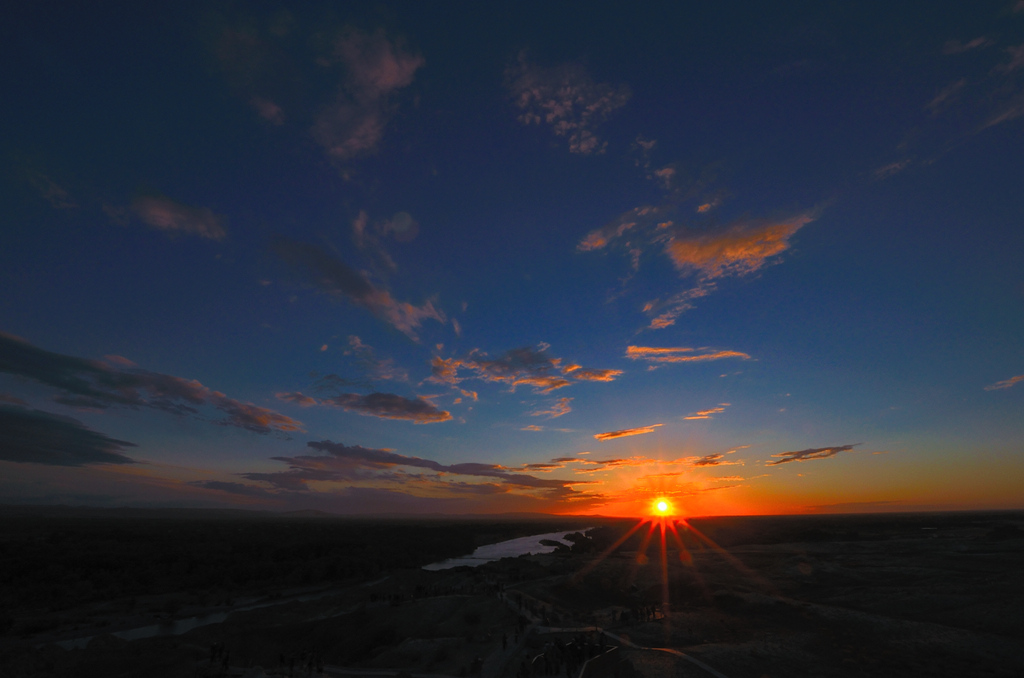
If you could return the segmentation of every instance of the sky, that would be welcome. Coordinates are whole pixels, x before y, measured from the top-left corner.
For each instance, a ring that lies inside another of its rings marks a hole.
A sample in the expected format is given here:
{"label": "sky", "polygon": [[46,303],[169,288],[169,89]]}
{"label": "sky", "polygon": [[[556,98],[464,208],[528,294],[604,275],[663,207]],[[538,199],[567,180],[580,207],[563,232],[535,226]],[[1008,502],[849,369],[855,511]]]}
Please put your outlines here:
{"label": "sky", "polygon": [[368,514],[544,512],[638,515],[662,497],[681,515],[1024,509],[1024,0],[970,2],[738,3],[346,3],[21,3],[0,28],[5,101],[0,119],[0,503],[238,508]]}

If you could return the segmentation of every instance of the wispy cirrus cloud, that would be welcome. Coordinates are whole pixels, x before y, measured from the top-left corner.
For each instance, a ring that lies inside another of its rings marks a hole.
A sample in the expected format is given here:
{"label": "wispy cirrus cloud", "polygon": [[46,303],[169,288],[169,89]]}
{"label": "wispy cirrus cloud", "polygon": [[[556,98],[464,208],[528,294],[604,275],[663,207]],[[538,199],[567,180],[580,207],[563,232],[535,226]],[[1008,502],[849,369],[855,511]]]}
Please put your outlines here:
{"label": "wispy cirrus cloud", "polygon": [[742,352],[730,350],[714,350],[706,348],[697,349],[686,347],[650,347],[629,345],[625,357],[635,360],[641,360],[654,364],[664,364],[698,362],[702,362],[733,358],[748,360],[752,357]]}
{"label": "wispy cirrus cloud", "polygon": [[[471,351],[466,357],[446,359],[436,355],[431,361],[432,375],[428,380],[439,383],[454,385],[468,378],[509,385],[511,392],[520,385],[532,386],[536,392],[547,393],[573,384],[570,378],[585,381],[612,381],[623,372],[616,370],[604,370],[584,368],[574,364],[562,366],[562,359],[550,356],[547,352],[548,346],[542,343],[539,347],[523,347],[509,350],[494,359],[478,350]],[[471,377],[460,377],[460,370],[470,371]]]}
{"label": "wispy cirrus cloud", "polygon": [[128,447],[136,447],[133,443],[115,439],[90,429],[77,420],[38,410],[8,405],[0,405],[0,460],[11,462],[74,467],[98,464],[131,464],[135,461],[121,453]]}
{"label": "wispy cirrus cloud", "polygon": [[595,434],[593,437],[599,441],[611,440],[623,437],[645,434],[654,432],[655,428],[664,425],[659,423],[651,425],[629,429],[625,429]]}
{"label": "wispy cirrus cloud", "polygon": [[985,387],[985,390],[998,390],[1007,389],[1024,380],[1024,374],[1020,375],[1017,375],[1005,380],[997,382]]}
{"label": "wispy cirrus cloud", "polygon": [[520,111],[519,121],[526,125],[547,123],[557,135],[567,137],[570,153],[595,154],[604,153],[608,143],[601,140],[596,133],[598,127],[629,100],[631,92],[628,86],[595,82],[581,65],[569,63],[547,68],[530,63],[525,52],[521,52],[515,65],[508,68],[505,73],[506,85]]}
{"label": "wispy cirrus cloud", "polygon": [[710,419],[715,415],[724,412],[726,407],[730,406],[730,403],[721,403],[719,406],[695,412],[684,417],[685,420],[705,420]]}
{"label": "wispy cirrus cloud", "polygon": [[412,83],[415,74],[425,63],[423,57],[404,49],[401,44],[388,38],[383,31],[369,34],[353,29],[345,29],[335,38],[331,52],[320,61],[325,67],[342,66],[344,71],[342,82],[334,102],[321,108],[312,129],[313,138],[334,158],[344,161],[375,151],[382,138],[384,130],[394,111],[394,94]]}
{"label": "wispy cirrus cloud", "polygon": [[368,310],[414,340],[418,340],[417,331],[425,320],[434,320],[442,324],[447,321],[443,312],[434,307],[430,299],[420,306],[398,301],[387,290],[379,288],[372,283],[367,275],[350,267],[321,246],[280,237],[273,242],[272,249],[281,259],[306,277],[309,282],[322,292],[336,299],[345,299]]}
{"label": "wispy cirrus cloud", "polygon": [[225,239],[227,234],[223,224],[224,218],[207,208],[189,206],[162,195],[144,195],[135,198],[130,208],[139,219],[152,228],[173,236],[178,234],[195,235],[208,239],[220,241]]}
{"label": "wispy cirrus cloud", "polygon": [[236,427],[259,433],[302,431],[302,424],[294,419],[260,406],[235,400],[196,381],[140,369],[121,359],[110,359],[106,362],[85,359],[46,351],[10,335],[0,333],[0,371],[33,380],[59,390],[54,401],[68,406],[99,410],[115,407],[156,409],[178,415],[200,416],[200,407],[211,406],[226,416],[215,423]]}
{"label": "wispy cirrus cloud", "polygon": [[555,402],[549,410],[540,410],[529,413],[533,416],[543,416],[549,419],[560,417],[572,411],[571,402],[574,398],[562,397]]}
{"label": "wispy cirrus cloud", "polygon": [[799,462],[833,457],[841,452],[850,451],[860,443],[856,444],[818,448],[813,448],[797,451],[784,452],[770,455],[777,460],[767,462],[766,465],[778,465],[791,462]]}

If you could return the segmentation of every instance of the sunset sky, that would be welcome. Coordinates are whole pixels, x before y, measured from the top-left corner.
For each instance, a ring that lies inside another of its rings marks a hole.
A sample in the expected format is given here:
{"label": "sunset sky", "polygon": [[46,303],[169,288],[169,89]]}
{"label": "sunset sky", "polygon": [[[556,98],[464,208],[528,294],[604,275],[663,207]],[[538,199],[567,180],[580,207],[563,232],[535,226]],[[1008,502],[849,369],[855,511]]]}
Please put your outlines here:
{"label": "sunset sky", "polygon": [[146,4],[23,3],[3,21],[0,207],[0,503],[309,509],[346,513],[484,513],[518,511],[636,515],[664,496],[684,515],[1024,508],[1024,0],[856,3],[657,3],[602,9],[592,3],[172,3],[156,11]]}

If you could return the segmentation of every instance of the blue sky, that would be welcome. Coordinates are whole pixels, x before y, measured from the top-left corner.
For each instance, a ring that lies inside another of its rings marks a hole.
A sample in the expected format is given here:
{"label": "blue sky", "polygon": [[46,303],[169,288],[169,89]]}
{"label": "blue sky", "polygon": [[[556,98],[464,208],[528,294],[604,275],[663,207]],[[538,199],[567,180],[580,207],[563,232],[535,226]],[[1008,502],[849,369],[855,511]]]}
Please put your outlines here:
{"label": "blue sky", "polygon": [[658,496],[670,497],[684,514],[1021,507],[1024,291],[1019,255],[1024,249],[1024,3],[1008,2],[776,6],[772,2],[696,9],[665,3],[638,8],[379,4],[365,6],[187,3],[159,10],[127,4],[96,9],[57,3],[25,6],[3,30],[5,106],[0,246],[0,500],[22,502],[319,509],[342,512],[642,512]]}

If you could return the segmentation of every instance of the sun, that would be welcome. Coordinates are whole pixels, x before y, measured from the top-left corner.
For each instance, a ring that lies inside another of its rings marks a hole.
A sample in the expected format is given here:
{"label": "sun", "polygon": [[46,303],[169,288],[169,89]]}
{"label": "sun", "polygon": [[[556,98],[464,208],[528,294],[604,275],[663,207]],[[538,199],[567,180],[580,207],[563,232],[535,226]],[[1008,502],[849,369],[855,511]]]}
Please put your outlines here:
{"label": "sun", "polygon": [[660,498],[653,503],[653,510],[655,515],[664,516],[669,515],[672,510],[671,504],[666,499]]}

